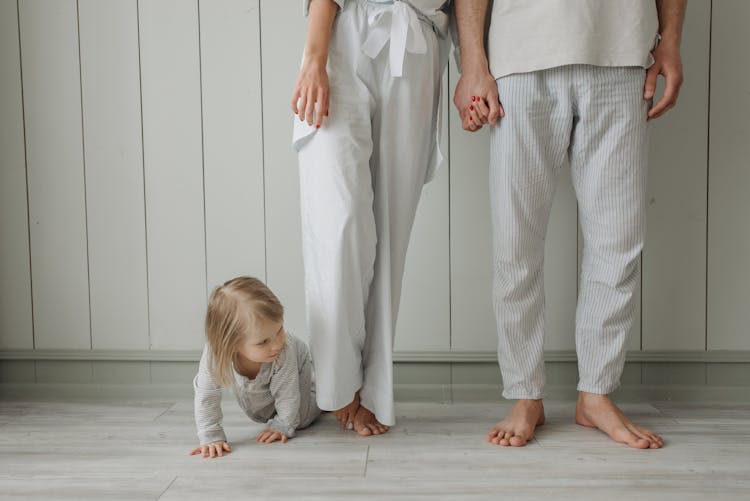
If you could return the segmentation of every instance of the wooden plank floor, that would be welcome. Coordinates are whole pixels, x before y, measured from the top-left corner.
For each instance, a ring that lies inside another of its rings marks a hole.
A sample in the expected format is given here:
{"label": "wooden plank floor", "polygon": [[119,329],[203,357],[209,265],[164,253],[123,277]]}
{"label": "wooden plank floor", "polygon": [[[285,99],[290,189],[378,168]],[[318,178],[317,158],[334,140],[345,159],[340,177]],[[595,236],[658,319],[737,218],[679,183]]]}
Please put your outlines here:
{"label": "wooden plank floor", "polygon": [[627,413],[664,436],[668,445],[662,450],[635,451],[612,443],[603,434],[573,424],[573,402],[547,402],[548,422],[529,446],[515,450],[484,443],[485,430],[509,409],[509,403],[401,403],[397,405],[398,425],[383,437],[360,438],[341,429],[329,414],[286,444],[260,445],[252,439],[262,427],[247,420],[233,401],[224,401],[225,425],[233,450],[229,456],[211,460],[186,455],[196,443],[191,400],[119,401],[0,401],[0,499],[255,499],[263,496],[278,499],[460,499],[616,499],[635,496],[639,499],[750,499],[750,405],[651,402],[622,404]]}

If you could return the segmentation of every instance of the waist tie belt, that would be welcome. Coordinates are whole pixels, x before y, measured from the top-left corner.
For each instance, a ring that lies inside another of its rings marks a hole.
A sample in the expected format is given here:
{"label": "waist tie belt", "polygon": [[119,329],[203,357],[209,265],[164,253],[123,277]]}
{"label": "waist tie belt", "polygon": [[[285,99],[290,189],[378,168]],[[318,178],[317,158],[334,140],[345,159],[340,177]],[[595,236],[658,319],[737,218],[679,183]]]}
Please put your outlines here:
{"label": "waist tie belt", "polygon": [[388,0],[382,1],[368,0],[372,3],[391,5],[389,9],[379,10],[368,17],[369,33],[362,47],[362,52],[373,60],[377,57],[389,41],[389,63],[392,77],[402,77],[404,61],[407,52],[415,54],[427,54],[427,42],[422,32],[421,19],[423,15],[407,2],[400,0]]}
{"label": "waist tie belt", "polygon": [[[375,59],[390,40],[389,53],[389,64],[392,77],[402,77],[406,53],[421,54],[427,54],[427,42],[422,31],[421,21],[434,26],[433,22],[421,11],[416,8],[407,0],[365,0],[369,3],[390,5],[389,9],[380,10],[368,16],[369,33],[361,49],[368,58]],[[437,109],[436,137],[425,181],[429,181],[433,177],[436,170],[442,163],[444,159],[440,146],[443,128],[443,94],[441,90],[438,98]]]}

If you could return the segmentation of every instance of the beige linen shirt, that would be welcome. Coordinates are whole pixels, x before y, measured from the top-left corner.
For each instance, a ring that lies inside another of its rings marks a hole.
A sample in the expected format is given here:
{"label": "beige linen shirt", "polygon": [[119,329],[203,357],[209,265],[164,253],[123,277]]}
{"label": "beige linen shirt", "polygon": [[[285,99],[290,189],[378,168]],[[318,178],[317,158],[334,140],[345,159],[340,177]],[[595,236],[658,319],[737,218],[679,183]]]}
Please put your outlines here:
{"label": "beige linen shirt", "polygon": [[634,66],[649,67],[653,62],[651,52],[657,43],[658,20],[655,0],[494,0],[488,38],[488,56],[492,75],[497,78],[511,74],[536,71],[571,64],[586,64],[600,66]]}

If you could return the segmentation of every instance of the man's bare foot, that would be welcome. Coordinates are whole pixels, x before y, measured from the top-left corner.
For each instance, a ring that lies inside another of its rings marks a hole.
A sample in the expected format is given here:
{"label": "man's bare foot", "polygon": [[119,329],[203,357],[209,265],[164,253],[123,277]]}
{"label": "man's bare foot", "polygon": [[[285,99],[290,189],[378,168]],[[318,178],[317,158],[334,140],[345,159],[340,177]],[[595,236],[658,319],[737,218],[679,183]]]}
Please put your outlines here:
{"label": "man's bare foot", "polygon": [[509,416],[491,428],[489,432],[486,441],[497,445],[518,447],[526,445],[534,436],[536,427],[543,425],[545,421],[544,410],[542,400],[517,400]]}
{"label": "man's bare foot", "polygon": [[355,416],[360,407],[360,402],[359,391],[357,391],[352,402],[340,409],[331,412],[341,424],[343,426],[348,429],[353,422],[354,422]]}
{"label": "man's bare foot", "polygon": [[664,446],[663,439],[649,430],[636,425],[611,401],[607,395],[603,395],[584,392],[579,392],[576,409],[576,423],[583,426],[596,428],[604,432],[617,442],[624,443],[631,447],[640,449],[653,448],[657,449]]}
{"label": "man's bare foot", "polygon": [[375,417],[373,413],[363,406],[360,406],[355,415],[353,425],[354,425],[354,429],[358,434],[362,436],[379,435],[385,433],[389,430],[389,426],[381,424]]}

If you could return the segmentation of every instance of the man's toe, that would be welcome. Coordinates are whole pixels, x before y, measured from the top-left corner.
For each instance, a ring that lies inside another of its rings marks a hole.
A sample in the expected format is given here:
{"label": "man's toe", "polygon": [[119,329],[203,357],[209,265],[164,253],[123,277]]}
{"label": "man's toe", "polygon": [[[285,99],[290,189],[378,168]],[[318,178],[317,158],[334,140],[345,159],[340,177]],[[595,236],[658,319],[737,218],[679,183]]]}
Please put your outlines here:
{"label": "man's toe", "polygon": [[509,439],[509,441],[510,445],[514,447],[521,447],[526,445],[528,440],[524,437],[517,435],[514,436]]}

